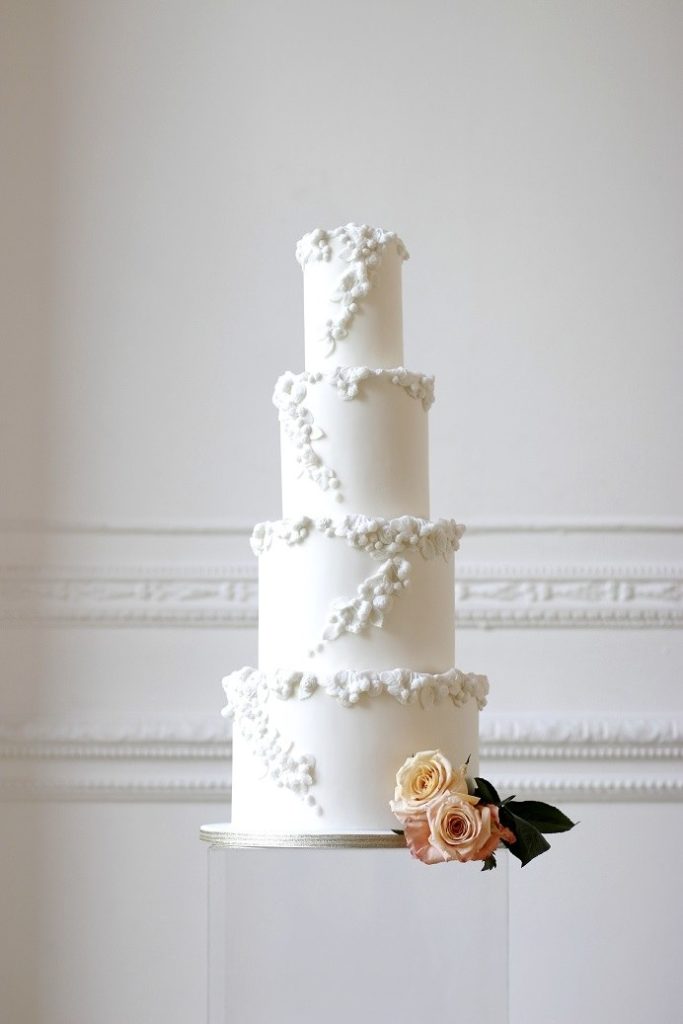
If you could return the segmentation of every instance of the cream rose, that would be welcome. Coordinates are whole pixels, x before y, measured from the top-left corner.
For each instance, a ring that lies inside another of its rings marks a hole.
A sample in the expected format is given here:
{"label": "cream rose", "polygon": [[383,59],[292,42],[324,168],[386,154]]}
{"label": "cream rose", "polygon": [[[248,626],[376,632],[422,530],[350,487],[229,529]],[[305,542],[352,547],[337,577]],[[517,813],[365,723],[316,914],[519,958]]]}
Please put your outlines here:
{"label": "cream rose", "polygon": [[447,758],[438,750],[419,752],[407,759],[397,773],[394,799],[391,803],[392,810],[398,815],[412,815],[422,810],[433,800],[448,791],[454,777],[453,769]]}
{"label": "cream rose", "polygon": [[480,800],[468,793],[467,776],[467,765],[462,765],[455,770],[448,759],[438,750],[419,752],[406,760],[397,774],[394,800],[390,802],[391,810],[403,821],[408,817],[424,814],[430,803],[448,792],[458,794],[463,801],[472,804],[477,804]]}
{"label": "cream rose", "polygon": [[468,792],[467,775],[467,764],[462,764],[459,769],[453,771],[453,778],[448,792],[459,795],[464,802],[474,805],[479,804],[479,798],[472,795]]}

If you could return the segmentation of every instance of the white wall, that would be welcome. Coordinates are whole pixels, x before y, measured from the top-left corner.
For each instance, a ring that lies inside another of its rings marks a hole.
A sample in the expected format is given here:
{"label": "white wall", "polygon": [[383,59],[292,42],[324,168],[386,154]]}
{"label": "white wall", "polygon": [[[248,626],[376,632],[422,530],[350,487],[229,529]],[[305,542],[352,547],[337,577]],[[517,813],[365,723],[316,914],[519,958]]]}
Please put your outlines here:
{"label": "white wall", "polygon": [[543,861],[513,876],[513,1023],[562,1024],[583,1020],[639,1024],[680,1004],[680,982],[656,940],[678,940],[676,854],[683,832],[681,755],[682,481],[676,458],[681,429],[682,197],[683,6],[674,2],[277,2],[227,3],[4,0],[0,30],[3,113],[1,451],[0,601],[3,621],[0,990],[7,1019],[25,1024],[201,1020],[205,987],[205,851],[195,839],[200,823],[227,818],[229,751],[220,717],[220,676],[255,657],[255,569],[246,543],[249,523],[279,513],[277,429],[269,392],[278,373],[303,364],[301,280],[292,245],[305,229],[357,219],[398,229],[413,253],[404,275],[407,364],[437,374],[437,402],[430,415],[433,510],[472,524],[459,561],[459,665],[490,674],[493,698],[481,722],[486,770],[506,786],[563,800],[583,823]]}

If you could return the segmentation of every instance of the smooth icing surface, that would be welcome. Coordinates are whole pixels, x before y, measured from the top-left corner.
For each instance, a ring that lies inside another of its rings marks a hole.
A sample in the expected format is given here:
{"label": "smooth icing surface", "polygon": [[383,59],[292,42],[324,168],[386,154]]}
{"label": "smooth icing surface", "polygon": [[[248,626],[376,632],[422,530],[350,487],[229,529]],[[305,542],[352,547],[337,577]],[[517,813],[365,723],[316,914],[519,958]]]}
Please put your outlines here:
{"label": "smooth icing surface", "polygon": [[328,373],[285,373],[277,380],[273,397],[280,418],[283,509],[283,517],[336,515],[371,511],[388,518],[404,513],[426,517],[429,513],[428,444],[427,413],[434,399],[434,378],[399,368],[373,370],[365,367],[338,368]]}
{"label": "smooth icing surface", "polygon": [[302,238],[297,245],[296,254],[304,273],[304,306],[305,366],[308,371],[328,370],[338,366],[369,366],[377,369],[403,365],[403,348],[401,267],[408,254],[401,240],[392,232],[363,225],[349,224],[332,230],[317,229]]}

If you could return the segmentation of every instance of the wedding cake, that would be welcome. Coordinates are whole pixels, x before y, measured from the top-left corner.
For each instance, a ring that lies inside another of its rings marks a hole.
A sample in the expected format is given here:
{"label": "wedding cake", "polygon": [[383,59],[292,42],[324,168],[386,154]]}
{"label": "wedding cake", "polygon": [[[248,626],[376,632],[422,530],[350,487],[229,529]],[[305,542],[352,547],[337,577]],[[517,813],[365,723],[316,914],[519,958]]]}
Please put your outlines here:
{"label": "wedding cake", "polygon": [[300,239],[296,251],[304,281],[305,371],[284,373],[276,383],[273,399],[280,421],[283,518],[255,526],[251,542],[259,561],[259,628],[258,667],[244,667],[223,679],[227,702],[223,713],[233,719],[232,827],[258,833],[381,831],[397,827],[389,805],[398,768],[412,751],[441,750],[455,765],[469,760],[469,773],[477,774],[478,714],[486,703],[487,679],[455,669],[454,559],[464,528],[451,519],[430,520],[428,468],[428,413],[434,399],[434,378],[403,368],[401,274],[408,252],[396,233],[352,223],[332,230],[317,229]]}

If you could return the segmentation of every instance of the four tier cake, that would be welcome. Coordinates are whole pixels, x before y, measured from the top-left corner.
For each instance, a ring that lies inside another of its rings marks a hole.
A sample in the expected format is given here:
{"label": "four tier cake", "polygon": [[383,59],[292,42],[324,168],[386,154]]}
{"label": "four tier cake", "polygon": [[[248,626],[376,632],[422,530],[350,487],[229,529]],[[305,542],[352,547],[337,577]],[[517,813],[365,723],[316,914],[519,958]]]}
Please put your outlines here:
{"label": "four tier cake", "polygon": [[280,416],[283,518],[255,526],[251,545],[259,560],[259,665],[232,672],[223,682],[228,704],[223,712],[234,719],[232,824],[237,829],[259,832],[349,832],[389,830],[397,824],[389,806],[397,770],[411,751],[439,749],[456,765],[469,759],[470,775],[477,774],[478,712],[486,704],[487,679],[455,669],[454,558],[464,528],[452,520],[430,520],[428,468],[428,413],[434,399],[433,377],[403,369],[401,274],[408,251],[394,232],[351,224],[331,230],[316,230],[302,237],[295,250],[304,278],[305,372],[285,372],[276,383],[273,400]]}

